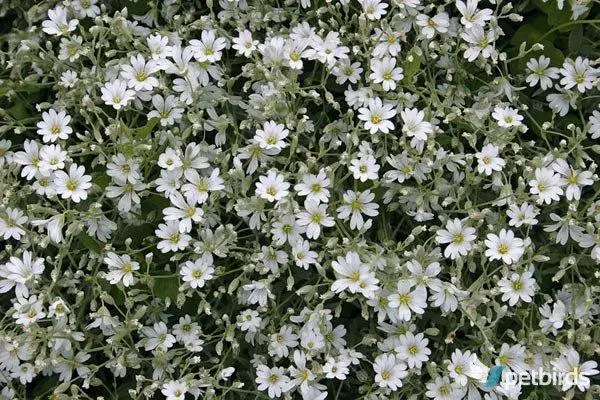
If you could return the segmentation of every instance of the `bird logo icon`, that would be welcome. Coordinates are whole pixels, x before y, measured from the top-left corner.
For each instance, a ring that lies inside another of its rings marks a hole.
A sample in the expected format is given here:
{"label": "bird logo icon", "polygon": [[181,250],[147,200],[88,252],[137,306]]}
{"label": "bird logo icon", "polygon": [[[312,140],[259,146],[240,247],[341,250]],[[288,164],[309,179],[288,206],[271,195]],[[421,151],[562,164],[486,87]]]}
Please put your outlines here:
{"label": "bird logo icon", "polygon": [[500,382],[502,377],[502,374],[506,367],[502,365],[497,365],[490,368],[490,369],[488,373],[487,379],[484,385],[485,390],[486,389],[492,389],[497,386]]}

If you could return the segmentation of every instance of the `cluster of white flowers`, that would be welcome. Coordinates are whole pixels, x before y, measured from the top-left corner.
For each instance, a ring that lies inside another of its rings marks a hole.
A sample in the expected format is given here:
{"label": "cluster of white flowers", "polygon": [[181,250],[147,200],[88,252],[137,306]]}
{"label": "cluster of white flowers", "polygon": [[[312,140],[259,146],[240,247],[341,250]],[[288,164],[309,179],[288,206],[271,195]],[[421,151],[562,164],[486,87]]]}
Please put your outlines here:
{"label": "cluster of white flowers", "polygon": [[[578,398],[590,400],[600,396],[600,261],[600,183],[596,172],[600,151],[600,67],[595,20],[585,19],[593,9],[590,1],[551,2],[538,5],[573,18],[543,32],[536,24],[525,42],[514,43],[530,9],[507,1],[337,0],[100,1],[96,0],[0,1],[0,66],[0,398],[102,399],[325,398],[471,400]],[[518,373],[542,370],[571,374],[577,379],[542,388],[487,380],[493,365]],[[558,51],[552,40],[563,30],[570,29],[568,50]]]}

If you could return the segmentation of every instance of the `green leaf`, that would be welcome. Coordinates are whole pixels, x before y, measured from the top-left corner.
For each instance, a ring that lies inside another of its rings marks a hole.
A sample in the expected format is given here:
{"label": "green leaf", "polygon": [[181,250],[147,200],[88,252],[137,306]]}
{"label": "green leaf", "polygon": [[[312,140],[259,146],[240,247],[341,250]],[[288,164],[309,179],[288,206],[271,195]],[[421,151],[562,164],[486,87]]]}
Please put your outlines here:
{"label": "green leaf", "polygon": [[176,300],[179,290],[179,282],[178,277],[174,276],[164,277],[160,277],[154,276],[155,284],[153,289],[155,295],[159,297],[164,299],[168,297],[172,300]]}
{"label": "green leaf", "polygon": [[[549,28],[546,18],[542,15],[538,15],[529,22],[520,26],[512,37],[509,43],[518,48],[523,42],[527,42],[528,45],[531,45],[539,41],[539,40],[544,34],[548,32]],[[553,34],[546,37],[549,41],[552,41]]]}
{"label": "green leaf", "polygon": [[583,25],[575,25],[572,31],[570,32],[568,42],[568,49],[571,54],[579,54],[583,41]]}
{"label": "green leaf", "polygon": [[25,105],[21,102],[17,102],[11,107],[7,109],[8,112],[10,116],[11,116],[16,120],[21,120],[26,119],[29,115],[29,114]]}
{"label": "green leaf", "polygon": [[404,71],[403,71],[405,78],[408,82],[411,82],[414,75],[416,75],[420,68],[420,57],[422,53],[421,49],[417,46],[414,46],[409,52],[406,58],[406,60],[402,65]]}
{"label": "green leaf", "polygon": [[102,244],[95,239],[88,235],[84,233],[79,233],[76,237],[81,244],[86,248],[94,253],[99,254],[101,254],[103,246]]}
{"label": "green leaf", "polygon": [[156,125],[159,119],[155,118],[150,119],[145,126],[137,129],[135,130],[135,134],[138,138],[142,139],[146,139],[151,134],[152,130]]}
{"label": "green leaf", "polygon": [[110,182],[111,178],[105,173],[102,172],[98,173],[93,173],[92,176],[92,181],[93,183],[98,185],[99,186],[103,189],[107,187]]}

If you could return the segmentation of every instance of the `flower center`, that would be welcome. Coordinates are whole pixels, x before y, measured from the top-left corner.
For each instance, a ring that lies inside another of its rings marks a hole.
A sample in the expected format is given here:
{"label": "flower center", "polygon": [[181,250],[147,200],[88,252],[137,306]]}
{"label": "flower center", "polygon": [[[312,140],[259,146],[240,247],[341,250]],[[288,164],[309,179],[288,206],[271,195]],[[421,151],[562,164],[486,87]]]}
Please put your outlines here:
{"label": "flower center", "polygon": [[408,353],[412,356],[414,356],[418,354],[419,350],[417,346],[413,344],[408,347]]}
{"label": "flower center", "polygon": [[360,211],[362,207],[362,203],[358,199],[354,199],[350,204],[351,210],[357,212],[355,211]]}
{"label": "flower center", "polygon": [[72,191],[76,190],[78,186],[77,181],[73,180],[74,179],[69,179],[66,184],[66,188],[70,191]]}
{"label": "flower center", "polygon": [[145,81],[148,77],[148,74],[144,71],[139,71],[135,76],[136,80],[140,82],[141,82]]}
{"label": "flower center", "polygon": [[503,243],[498,248],[498,252],[503,255],[508,253],[509,249],[509,247],[508,245]]}
{"label": "flower center", "polygon": [[126,274],[131,273],[132,271],[132,264],[130,263],[125,263],[122,267],[122,271]]}

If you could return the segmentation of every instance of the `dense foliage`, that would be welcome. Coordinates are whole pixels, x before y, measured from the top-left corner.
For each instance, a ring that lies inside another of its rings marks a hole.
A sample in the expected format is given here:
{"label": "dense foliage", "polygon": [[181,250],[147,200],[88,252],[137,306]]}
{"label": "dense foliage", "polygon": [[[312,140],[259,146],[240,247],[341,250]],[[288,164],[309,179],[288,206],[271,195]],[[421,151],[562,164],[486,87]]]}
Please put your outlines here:
{"label": "dense foliage", "polygon": [[[600,7],[597,0],[451,1],[399,0],[139,0],[0,1],[0,399],[254,399],[258,398],[339,399],[596,399],[600,397],[600,194],[597,170],[600,151]],[[507,373],[531,374],[539,370],[574,378],[539,386],[506,380]]]}

